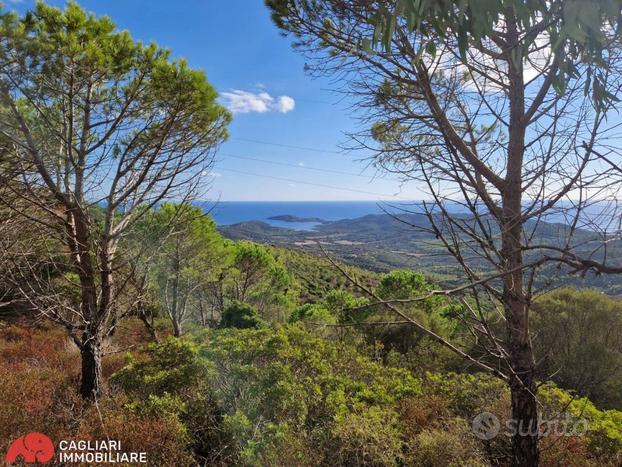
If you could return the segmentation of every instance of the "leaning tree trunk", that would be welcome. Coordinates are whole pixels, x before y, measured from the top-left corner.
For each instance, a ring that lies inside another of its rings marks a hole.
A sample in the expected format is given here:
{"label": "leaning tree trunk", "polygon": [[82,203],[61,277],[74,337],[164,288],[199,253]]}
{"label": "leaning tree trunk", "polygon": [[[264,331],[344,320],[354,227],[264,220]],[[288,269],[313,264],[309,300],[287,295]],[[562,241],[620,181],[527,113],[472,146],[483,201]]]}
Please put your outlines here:
{"label": "leaning tree trunk", "polygon": [[153,321],[154,321],[153,313],[147,310],[142,302],[137,306],[137,314],[139,318],[144,324],[146,329],[150,336],[155,342],[159,342],[159,338]]}

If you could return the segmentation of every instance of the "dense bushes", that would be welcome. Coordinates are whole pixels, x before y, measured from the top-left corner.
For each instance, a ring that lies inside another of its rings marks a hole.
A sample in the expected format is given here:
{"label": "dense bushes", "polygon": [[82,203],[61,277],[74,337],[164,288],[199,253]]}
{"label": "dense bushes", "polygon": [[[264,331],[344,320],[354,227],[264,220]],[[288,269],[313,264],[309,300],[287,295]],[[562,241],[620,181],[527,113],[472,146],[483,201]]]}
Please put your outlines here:
{"label": "dense bushes", "polygon": [[[343,328],[322,326],[380,319],[365,307],[366,300],[343,290],[328,293],[321,302],[294,307],[286,327],[263,321],[254,307],[235,301],[225,308],[219,329],[196,328],[184,339],[169,337],[157,343],[136,347],[128,357],[116,351],[151,338],[138,321],[126,321],[107,345],[111,352],[104,359],[104,369],[110,377],[110,393],[91,407],[77,397],[78,372],[75,348],[60,329],[29,324],[0,326],[0,389],[6,400],[0,415],[0,436],[6,443],[24,433],[38,429],[55,439],[118,438],[128,450],[147,451],[153,465],[352,465],[467,466],[506,465],[510,452],[509,437],[503,433],[487,442],[476,439],[471,430],[472,417],[484,411],[494,413],[505,427],[510,415],[509,393],[502,381],[486,375],[447,372],[448,365],[434,363],[445,372],[424,372],[430,366],[430,347],[420,338],[414,348],[390,347],[389,351],[357,326]],[[540,388],[539,397],[544,420],[562,413],[573,422],[585,421],[585,431],[571,436],[549,432],[541,441],[543,466],[616,466],[622,463],[622,411],[598,409],[592,402],[549,383]],[[403,310],[437,323],[439,331],[452,333],[451,314],[456,311],[442,299]],[[381,277],[376,290],[385,297],[398,297],[405,280],[424,293],[428,286],[417,276],[401,273]],[[540,320],[562,303],[565,309],[581,309],[581,299],[569,306],[570,297],[560,293],[538,307]],[[566,319],[563,311],[556,319]]]}
{"label": "dense bushes", "polygon": [[355,459],[359,456],[371,456],[370,464],[389,465],[401,455],[401,440],[398,425],[397,402],[402,398],[420,393],[420,383],[403,370],[388,368],[371,361],[352,348],[333,343],[312,335],[300,328],[280,328],[280,329],[209,331],[199,334],[195,339],[200,345],[200,357],[209,363],[210,373],[208,379],[217,401],[224,411],[224,423],[231,433],[241,457],[240,462],[250,465],[265,465],[286,462],[277,455],[285,445],[291,458],[302,459],[307,451],[313,451],[314,463],[329,463],[335,453],[341,457]]}
{"label": "dense bushes", "polygon": [[191,345],[178,339],[170,337],[158,344],[150,344],[147,348],[145,357],[138,359],[129,355],[127,365],[112,376],[111,381],[120,384],[127,393],[145,398],[149,396],[156,396],[161,397],[167,394],[173,394],[195,386],[200,376],[200,368],[196,358],[196,349]]}
{"label": "dense bushes", "polygon": [[[43,432],[53,440],[66,439],[111,439],[120,440],[125,450],[147,451],[150,465],[190,465],[192,461],[191,453],[188,449],[189,436],[185,427],[158,411],[147,414],[131,409],[131,399],[123,393],[102,397],[95,406],[87,404],[77,394],[79,358],[75,347],[62,330],[46,326],[37,326],[32,323],[10,324],[0,323],[0,393],[3,401],[0,413],[0,452],[6,452],[9,443],[20,436],[33,431]],[[108,357],[104,357],[104,366],[108,365]],[[126,328],[136,324],[128,321]],[[111,354],[115,360],[118,354]]]}
{"label": "dense bushes", "polygon": [[548,383],[541,388],[540,395],[541,400],[550,413],[565,413],[576,419],[587,421],[582,428],[585,433],[583,439],[587,455],[609,465],[622,465],[622,411],[612,410],[598,410],[589,399],[582,397],[577,397],[557,387],[552,383]]}
{"label": "dense bushes", "polygon": [[264,324],[256,309],[251,306],[241,302],[234,301],[225,307],[220,323],[220,327],[225,328],[229,328],[229,327],[241,329],[254,328],[259,328]]}
{"label": "dense bushes", "polygon": [[[301,303],[316,303],[322,301],[330,291],[338,289],[346,290],[355,294],[361,294],[360,290],[339,271],[334,266],[328,259],[322,256],[317,256],[297,250],[286,248],[269,247],[269,251],[285,266],[292,277],[294,284],[298,290]],[[377,275],[370,271],[343,264],[340,265],[355,279],[360,283],[372,288],[377,282]]]}
{"label": "dense bushes", "polygon": [[78,379],[78,370],[76,354],[62,331],[51,328],[32,328],[26,325],[9,325],[0,322],[0,392],[3,402],[0,411],[0,451],[5,452],[12,440],[25,433],[32,431],[41,431],[51,437],[67,436],[74,413],[72,407],[81,403],[75,392]]}
{"label": "dense bushes", "polygon": [[[299,327],[277,329],[206,331],[195,336],[201,360],[209,367],[208,386],[223,414],[223,425],[234,442],[240,463],[251,465],[286,465],[313,461],[314,465],[387,465],[442,466],[449,465],[472,466],[489,465],[493,460],[503,465],[510,452],[509,438],[503,434],[485,443],[473,436],[470,423],[474,416],[485,411],[493,412],[505,425],[510,415],[509,393],[502,381],[488,375],[449,374],[429,373],[418,379],[401,369],[384,366],[362,355],[360,349],[342,342],[332,342],[314,335]],[[566,449],[572,449],[574,461],[582,458],[582,465],[617,465],[618,437],[622,426],[615,411],[603,412],[590,405],[590,430],[583,436],[548,436],[542,444],[549,447],[544,457],[551,465],[562,464],[568,460]],[[563,413],[563,406],[571,397],[567,392],[549,385],[542,388],[543,412],[547,417]],[[572,402],[570,407],[578,421],[581,417]]]}
{"label": "dense bushes", "polygon": [[188,448],[190,440],[186,427],[169,417],[170,412],[157,410],[146,413],[135,410],[125,395],[121,394],[115,396],[102,398],[97,406],[86,407],[81,415],[78,429],[70,438],[79,439],[110,440],[120,440],[125,451],[138,452],[146,452],[149,465],[165,466],[169,465],[184,466],[194,465],[194,460],[191,452]]}
{"label": "dense bushes", "polygon": [[[185,339],[167,338],[160,343],[137,348],[111,379],[111,394],[100,399],[97,406],[84,404],[75,394],[77,372],[74,347],[59,330],[11,325],[0,328],[0,390],[5,397],[0,419],[1,448],[23,433],[39,429],[54,439],[119,439],[128,450],[147,451],[151,465],[280,465],[469,466],[506,465],[510,439],[502,434],[486,443],[472,436],[471,419],[483,410],[497,415],[504,425],[509,416],[509,393],[501,381],[483,374],[423,373],[416,378],[411,371],[386,365],[365,355],[365,347],[320,337],[298,325],[244,329],[230,328],[196,331]],[[585,432],[575,436],[548,435],[542,438],[543,466],[618,466],[622,460],[622,412],[599,410],[586,398],[578,398],[549,383],[539,389],[544,417],[562,413],[587,423]],[[140,323],[129,321],[114,339],[136,337]],[[112,368],[120,365],[118,352],[103,359]],[[112,341],[109,348],[122,347],[126,342]]]}
{"label": "dense bushes", "polygon": [[550,378],[565,389],[575,390],[587,397],[600,407],[622,410],[622,301],[607,296],[598,290],[564,288],[542,296],[534,304],[533,311],[534,345],[538,359],[542,362],[540,370],[544,380]]}
{"label": "dense bushes", "polygon": [[437,427],[425,428],[415,439],[412,446],[410,461],[412,465],[431,467],[482,467],[490,465],[484,453],[473,436],[469,426],[463,420],[455,419]]}
{"label": "dense bushes", "polygon": [[126,406],[134,415],[145,416],[157,416],[161,419],[167,419],[169,427],[175,427],[179,445],[184,448],[186,456],[193,455],[195,459],[213,466],[222,463],[231,455],[228,447],[230,442],[223,430],[222,417],[217,406],[213,402],[208,382],[206,366],[199,360],[196,346],[191,343],[172,337],[160,343],[148,345],[145,352],[139,358],[128,356],[127,365],[112,376],[112,382],[124,391],[128,398]]}
{"label": "dense bushes", "polygon": [[324,305],[313,303],[307,303],[294,309],[290,315],[288,321],[289,323],[304,322],[320,323],[323,324],[335,323],[336,319]]}

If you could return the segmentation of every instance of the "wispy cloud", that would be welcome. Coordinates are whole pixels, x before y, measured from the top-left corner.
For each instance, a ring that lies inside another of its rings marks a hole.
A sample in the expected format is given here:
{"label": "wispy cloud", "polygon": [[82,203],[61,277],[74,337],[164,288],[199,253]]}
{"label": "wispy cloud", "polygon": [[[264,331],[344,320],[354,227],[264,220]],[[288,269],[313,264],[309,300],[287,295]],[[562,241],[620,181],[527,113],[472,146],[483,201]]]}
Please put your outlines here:
{"label": "wispy cloud", "polygon": [[221,93],[221,98],[225,106],[233,113],[249,113],[254,112],[259,113],[263,113],[271,111],[276,111],[282,113],[287,113],[295,109],[295,101],[292,97],[284,95],[275,98],[265,91],[257,92],[252,92],[232,89],[233,90]]}

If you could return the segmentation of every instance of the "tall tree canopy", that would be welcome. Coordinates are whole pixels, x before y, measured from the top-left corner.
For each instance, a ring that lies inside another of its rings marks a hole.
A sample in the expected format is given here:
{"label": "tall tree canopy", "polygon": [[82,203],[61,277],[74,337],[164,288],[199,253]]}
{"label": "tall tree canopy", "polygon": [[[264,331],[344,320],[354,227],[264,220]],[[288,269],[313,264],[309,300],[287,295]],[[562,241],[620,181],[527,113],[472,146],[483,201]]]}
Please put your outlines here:
{"label": "tall tree canopy", "polygon": [[224,240],[219,234],[213,221],[200,207],[194,207],[187,204],[177,204],[165,203],[149,216],[144,226],[148,230],[142,237],[153,249],[159,251],[154,256],[152,287],[155,295],[163,305],[173,325],[174,335],[178,337],[183,333],[183,324],[193,315],[200,317],[204,325],[209,302],[207,290],[224,272],[229,255]]}
{"label": "tall tree canopy", "polygon": [[[464,318],[496,363],[491,366],[478,361],[478,366],[507,380],[512,392],[512,415],[518,429],[513,437],[514,465],[530,466],[538,464],[537,396],[536,369],[529,328],[529,311],[538,272],[549,263],[564,264],[576,272],[622,272],[619,261],[609,251],[615,243],[608,236],[616,232],[615,199],[620,179],[614,168],[621,154],[614,141],[619,127],[609,119],[622,92],[622,64],[619,32],[621,1],[466,0],[448,1],[408,0],[370,2],[366,0],[267,0],[277,26],[293,37],[294,45],[310,59],[306,67],[314,74],[330,74],[355,103],[363,128],[353,135],[352,147],[367,150],[378,167],[426,187],[430,199],[414,209],[427,214],[433,234],[463,268],[466,281],[462,287],[439,294],[473,292],[473,304]],[[482,299],[499,305],[498,315],[506,321],[505,336],[496,336],[481,309]],[[559,227],[556,241],[543,241],[543,221],[566,220],[567,227]],[[447,346],[467,357],[463,352],[445,340]],[[386,304],[398,314],[400,310],[390,303]]]}
{"label": "tall tree canopy", "polygon": [[[134,41],[126,31],[118,31],[110,19],[89,14],[74,3],[61,10],[38,2],[34,10],[20,17],[13,13],[0,13],[0,134],[8,143],[18,178],[2,186],[1,200],[7,205],[17,208],[24,219],[45,226],[45,235],[53,236],[64,246],[66,254],[62,259],[49,257],[45,266],[47,272],[35,284],[21,285],[22,294],[38,309],[67,328],[82,352],[82,396],[91,398],[100,392],[100,342],[113,328],[122,309],[132,307],[132,297],[124,304],[119,303],[128,283],[123,277],[123,271],[131,271],[131,260],[116,253],[119,243],[133,223],[158,203],[170,198],[185,199],[199,187],[205,170],[211,165],[215,147],[226,138],[230,114],[216,102],[217,94],[203,72],[191,69],[184,60],[172,61],[168,50]],[[79,298],[74,303],[57,291],[58,281],[47,280],[54,275],[79,290]]]}

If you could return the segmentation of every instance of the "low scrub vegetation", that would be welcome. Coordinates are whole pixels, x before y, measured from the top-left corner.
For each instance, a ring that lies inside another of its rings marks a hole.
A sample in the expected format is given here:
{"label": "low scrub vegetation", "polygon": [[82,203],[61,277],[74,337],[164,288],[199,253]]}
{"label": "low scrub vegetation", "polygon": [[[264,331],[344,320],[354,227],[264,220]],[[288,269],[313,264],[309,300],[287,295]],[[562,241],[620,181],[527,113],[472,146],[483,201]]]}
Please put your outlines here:
{"label": "low scrub vegetation", "polygon": [[[39,430],[54,439],[119,439],[127,450],[147,451],[153,465],[355,465],[471,466],[506,465],[510,450],[509,437],[501,435],[487,442],[474,437],[470,421],[480,412],[491,412],[505,423],[509,417],[509,391],[495,378],[481,374],[414,372],[385,363],[373,345],[352,343],[319,335],[299,323],[251,328],[194,329],[183,338],[163,337],[159,343],[149,342],[139,320],[129,320],[109,344],[109,354],[103,358],[106,369],[112,372],[107,393],[93,407],[77,396],[78,373],[76,351],[60,330],[17,323],[3,326],[0,331],[0,388],[6,397],[0,427],[4,446],[24,432]],[[587,420],[584,431],[574,436],[552,433],[542,438],[544,465],[575,466],[617,466],[622,460],[622,411],[598,409],[593,403],[549,383],[540,388],[544,414],[554,415],[565,411],[576,420]],[[118,353],[126,338],[144,335],[143,342],[130,353]]]}

